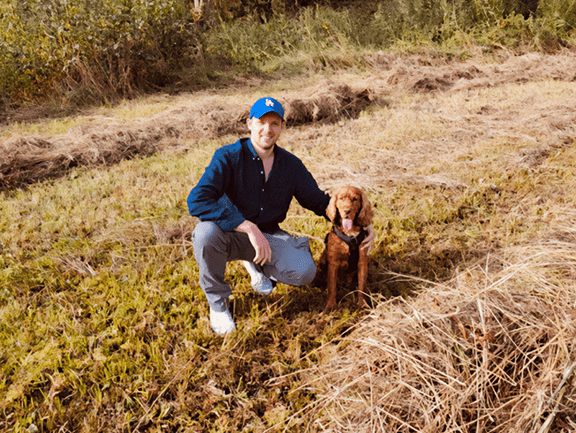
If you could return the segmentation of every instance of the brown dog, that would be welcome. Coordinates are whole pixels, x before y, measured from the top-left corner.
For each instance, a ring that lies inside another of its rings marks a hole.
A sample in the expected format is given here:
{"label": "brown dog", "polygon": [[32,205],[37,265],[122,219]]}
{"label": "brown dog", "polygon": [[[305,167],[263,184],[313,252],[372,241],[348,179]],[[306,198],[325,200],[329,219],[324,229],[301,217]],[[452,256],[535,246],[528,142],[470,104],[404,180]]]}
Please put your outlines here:
{"label": "brown dog", "polygon": [[373,213],[371,205],[366,195],[361,189],[351,186],[344,186],[337,189],[331,198],[326,213],[333,225],[333,230],[328,233],[325,241],[326,247],[320,259],[320,268],[325,269],[328,297],[325,313],[336,308],[337,281],[340,271],[345,272],[349,284],[352,280],[353,276],[357,274],[358,288],[358,305],[362,307],[367,306],[366,296],[367,292],[366,285],[369,259],[367,250],[359,247],[368,233],[367,228],[372,223]]}

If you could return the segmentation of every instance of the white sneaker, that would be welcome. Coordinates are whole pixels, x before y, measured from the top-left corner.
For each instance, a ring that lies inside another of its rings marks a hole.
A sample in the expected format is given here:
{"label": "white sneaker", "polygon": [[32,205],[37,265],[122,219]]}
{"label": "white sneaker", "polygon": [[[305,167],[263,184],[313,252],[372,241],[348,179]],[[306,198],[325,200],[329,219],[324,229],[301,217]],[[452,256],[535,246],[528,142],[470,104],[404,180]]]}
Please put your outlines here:
{"label": "white sneaker", "polygon": [[275,287],[276,282],[267,277],[261,272],[257,269],[254,263],[247,261],[242,261],[245,267],[251,277],[251,285],[253,289],[257,292],[261,294],[266,295],[271,294]]}
{"label": "white sneaker", "polygon": [[232,318],[230,313],[227,309],[222,312],[218,312],[210,308],[210,323],[212,328],[216,334],[221,335],[227,334],[233,332],[236,328],[235,324]]}

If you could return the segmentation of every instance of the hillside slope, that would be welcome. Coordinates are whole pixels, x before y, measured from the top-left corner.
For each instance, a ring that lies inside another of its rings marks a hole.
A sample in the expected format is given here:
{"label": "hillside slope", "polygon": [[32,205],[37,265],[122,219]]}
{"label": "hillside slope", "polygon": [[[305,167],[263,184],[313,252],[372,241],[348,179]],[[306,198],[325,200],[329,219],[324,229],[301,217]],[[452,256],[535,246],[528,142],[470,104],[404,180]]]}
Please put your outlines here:
{"label": "hillside slope", "polygon": [[[138,155],[149,155],[182,139],[196,140],[246,133],[245,118],[254,93],[245,88],[241,97],[222,96],[216,92],[208,96],[204,94],[176,97],[178,107],[161,112],[155,116],[126,124],[109,117],[102,119],[94,115],[65,134],[51,137],[18,135],[3,139],[1,143],[3,150],[0,161],[0,187],[9,188],[60,175],[72,167],[82,165],[109,164]],[[403,57],[381,53],[374,54],[370,73],[352,77],[344,75],[310,87],[301,87],[296,91],[284,90],[276,94],[287,106],[287,119],[289,127],[319,124],[332,124],[346,118],[355,118],[368,107],[386,105],[404,95],[472,94],[483,89],[548,80],[571,82],[576,80],[575,54],[568,52],[562,55],[529,54],[519,57],[511,57],[499,64],[484,64],[477,61],[457,62],[421,57]],[[508,112],[503,118],[495,107],[485,106],[475,113],[460,113],[458,106],[445,115],[445,123],[452,135],[443,139],[459,149],[470,133],[479,139],[495,130],[500,134],[513,134],[519,123],[515,112]],[[535,113],[517,113],[531,115],[535,130],[548,130],[550,121],[554,124],[551,141],[569,125],[573,112],[569,103],[559,107],[534,107]],[[414,107],[416,111],[433,112],[434,107],[427,102],[421,107]],[[416,151],[410,158],[428,157],[427,152]],[[15,135],[5,131],[4,136]],[[252,90],[258,91],[256,84]]]}

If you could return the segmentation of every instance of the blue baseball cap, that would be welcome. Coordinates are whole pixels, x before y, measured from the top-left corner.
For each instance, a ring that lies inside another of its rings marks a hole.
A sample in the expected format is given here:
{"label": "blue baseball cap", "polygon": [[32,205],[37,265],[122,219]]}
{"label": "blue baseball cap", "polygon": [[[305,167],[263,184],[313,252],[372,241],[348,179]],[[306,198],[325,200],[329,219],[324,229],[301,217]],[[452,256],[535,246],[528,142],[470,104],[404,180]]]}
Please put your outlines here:
{"label": "blue baseball cap", "polygon": [[264,115],[270,112],[276,112],[281,118],[284,122],[284,110],[281,104],[276,99],[269,97],[265,97],[256,101],[252,106],[250,110],[249,118],[255,117],[260,118]]}

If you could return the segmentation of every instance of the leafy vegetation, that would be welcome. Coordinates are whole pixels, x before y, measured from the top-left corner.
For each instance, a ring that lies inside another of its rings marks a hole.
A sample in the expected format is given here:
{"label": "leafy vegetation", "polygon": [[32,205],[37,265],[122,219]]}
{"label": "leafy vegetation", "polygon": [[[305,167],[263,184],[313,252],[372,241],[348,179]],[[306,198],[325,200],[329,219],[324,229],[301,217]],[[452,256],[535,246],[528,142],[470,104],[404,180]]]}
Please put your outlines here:
{"label": "leafy vegetation", "polygon": [[203,10],[187,0],[108,1],[77,0],[25,1],[9,0],[0,5],[0,92],[4,97],[3,105],[30,101],[44,101],[56,98],[76,104],[111,101],[121,97],[131,97],[142,91],[157,89],[187,89],[213,86],[240,73],[262,73],[281,72],[287,76],[308,70],[344,66],[365,66],[363,54],[375,50],[422,49],[466,57],[474,45],[489,50],[503,45],[510,49],[533,49],[556,50],[573,38],[576,21],[576,3],[563,1],[497,0],[395,0],[354,3],[327,1],[313,6],[303,1],[296,10],[293,2],[271,1],[233,2],[207,2]]}
{"label": "leafy vegetation", "polygon": [[194,69],[202,59],[198,29],[191,20],[191,13],[184,2],[175,0],[125,1],[107,1],[77,0],[69,1],[11,0],[0,5],[0,30],[2,35],[0,92],[18,101],[40,99],[55,92],[70,100],[102,102],[114,96],[133,96],[137,90],[148,90],[161,87],[182,78],[173,76],[174,70]]}

